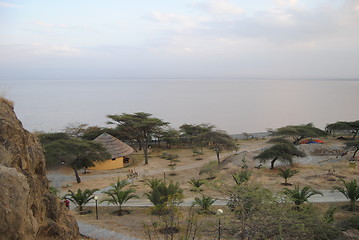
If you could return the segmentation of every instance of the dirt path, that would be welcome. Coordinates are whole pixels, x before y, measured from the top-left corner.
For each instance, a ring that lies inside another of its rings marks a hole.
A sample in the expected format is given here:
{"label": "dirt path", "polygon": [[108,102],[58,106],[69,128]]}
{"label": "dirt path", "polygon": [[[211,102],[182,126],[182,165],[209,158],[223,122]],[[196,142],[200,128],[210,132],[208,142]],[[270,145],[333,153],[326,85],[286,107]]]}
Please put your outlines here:
{"label": "dirt path", "polygon": [[79,228],[80,233],[85,236],[90,237],[93,239],[110,240],[140,240],[140,239],[132,237],[116,232],[90,224],[85,223],[83,222],[77,221]]}

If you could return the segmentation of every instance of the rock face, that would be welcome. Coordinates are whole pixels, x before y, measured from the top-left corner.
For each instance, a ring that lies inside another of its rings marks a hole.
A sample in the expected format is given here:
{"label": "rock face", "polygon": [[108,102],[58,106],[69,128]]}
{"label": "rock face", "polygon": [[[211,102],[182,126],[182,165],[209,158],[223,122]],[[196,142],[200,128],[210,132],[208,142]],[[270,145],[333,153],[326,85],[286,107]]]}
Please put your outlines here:
{"label": "rock face", "polygon": [[79,239],[79,232],[77,224],[74,218],[68,214],[67,210],[61,202],[48,191],[48,181],[46,177],[45,159],[40,145],[34,136],[23,128],[21,123],[17,118],[14,112],[12,103],[0,97],[0,191],[1,195],[0,200],[0,239],[15,240],[24,239],[28,240],[39,239]]}

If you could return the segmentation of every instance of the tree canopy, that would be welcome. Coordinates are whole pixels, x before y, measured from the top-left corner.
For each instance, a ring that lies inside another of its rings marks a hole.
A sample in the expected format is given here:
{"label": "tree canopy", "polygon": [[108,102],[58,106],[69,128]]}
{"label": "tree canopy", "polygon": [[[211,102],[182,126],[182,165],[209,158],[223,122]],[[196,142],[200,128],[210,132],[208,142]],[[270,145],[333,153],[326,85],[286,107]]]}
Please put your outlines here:
{"label": "tree canopy", "polygon": [[44,145],[48,144],[54,141],[62,139],[66,140],[70,139],[70,137],[67,133],[59,132],[57,133],[42,133],[38,134],[38,139],[39,139],[41,144]]}
{"label": "tree canopy", "polygon": [[82,168],[87,168],[93,166],[95,161],[100,161],[105,160],[110,158],[111,156],[101,144],[90,141],[79,139],[73,138],[68,139],[59,139],[48,143],[44,145],[45,155],[46,161],[52,163],[59,162],[63,161],[68,163],[74,170],[77,182],[80,183],[81,181],[77,171]]}
{"label": "tree canopy", "polygon": [[209,148],[216,152],[217,160],[219,164],[220,161],[220,152],[224,150],[235,150],[239,148],[236,144],[235,140],[232,138],[226,133],[222,131],[212,131],[211,129],[211,131],[203,133],[196,138],[195,141],[201,145],[205,144],[209,146]]}
{"label": "tree canopy", "polygon": [[352,158],[354,158],[356,154],[359,150],[359,140],[352,140],[354,141],[349,141],[345,143],[346,147],[346,149],[350,149],[353,148],[354,150],[354,152]]}
{"label": "tree canopy", "polygon": [[171,128],[166,130],[163,133],[162,138],[165,143],[167,148],[171,148],[171,146],[179,143],[180,141],[180,134],[178,130],[172,129]]}
{"label": "tree canopy", "polygon": [[293,144],[299,144],[300,140],[307,138],[319,137],[328,135],[328,133],[318,128],[314,127],[314,125],[310,123],[309,124],[301,125],[292,125],[284,127],[278,128],[275,132],[275,134],[284,136],[288,136],[293,137],[294,141]]}
{"label": "tree canopy", "polygon": [[263,163],[268,162],[266,161],[271,160],[271,169],[275,168],[274,167],[274,163],[278,160],[284,162],[286,162],[292,164],[293,158],[295,156],[301,157],[305,156],[305,153],[299,150],[294,146],[290,143],[286,143],[282,142],[284,143],[278,143],[267,149],[255,157],[255,159],[259,159]]}
{"label": "tree canopy", "polygon": [[131,139],[135,139],[141,148],[142,147],[144,151],[145,164],[148,164],[148,147],[151,141],[152,136],[161,128],[168,125],[170,123],[165,122],[158,118],[152,117],[151,118],[152,114],[142,112],[138,112],[133,114],[128,114],[124,113],[120,115],[108,115],[106,116],[112,120],[107,123],[113,124],[117,124],[119,130],[129,138]]}
{"label": "tree canopy", "polygon": [[352,138],[353,141],[358,134],[359,130],[359,120],[356,121],[349,122],[347,121],[340,121],[335,123],[329,124],[326,126],[326,130],[329,131],[347,131],[351,131],[353,135]]}
{"label": "tree canopy", "polygon": [[187,143],[192,144],[195,138],[196,138],[201,135],[212,131],[215,127],[214,125],[206,124],[207,123],[204,123],[195,125],[191,124],[184,124],[179,127],[180,131],[181,131],[182,137]]}

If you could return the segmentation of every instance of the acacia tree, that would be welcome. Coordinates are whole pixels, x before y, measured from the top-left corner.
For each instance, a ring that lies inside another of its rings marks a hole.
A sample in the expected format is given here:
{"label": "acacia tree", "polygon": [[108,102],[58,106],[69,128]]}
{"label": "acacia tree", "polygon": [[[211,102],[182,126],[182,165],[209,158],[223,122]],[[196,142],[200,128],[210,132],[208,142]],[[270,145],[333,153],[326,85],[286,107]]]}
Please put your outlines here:
{"label": "acacia tree", "polygon": [[167,148],[170,149],[172,145],[178,144],[180,141],[180,134],[178,130],[172,129],[171,128],[166,130],[163,133],[163,138],[162,138],[165,143]]}
{"label": "acacia tree", "polygon": [[107,123],[113,124],[117,124],[119,129],[121,129],[130,139],[134,139],[138,142],[139,146],[143,148],[145,164],[148,164],[148,147],[150,143],[152,136],[159,131],[159,129],[163,127],[168,125],[169,123],[165,122],[158,118],[151,117],[152,114],[142,112],[138,112],[133,114],[128,114],[124,113],[121,115],[106,115],[113,121]]}
{"label": "acacia tree", "polygon": [[195,140],[195,141],[201,145],[205,144],[209,146],[212,150],[216,152],[217,160],[219,164],[220,162],[220,153],[224,150],[237,150],[238,146],[236,145],[235,140],[223,131],[222,131],[216,130],[218,131],[212,131],[204,133],[198,136]]}
{"label": "acacia tree", "polygon": [[88,127],[88,124],[82,123],[69,123],[64,130],[69,136],[73,137],[77,137],[79,138],[83,136],[85,132],[87,127]]}
{"label": "acacia tree", "polygon": [[349,122],[345,121],[340,121],[335,123],[329,124],[326,126],[326,130],[329,131],[350,131],[353,133],[352,139],[353,141],[358,134],[359,130],[359,120],[356,121]]}
{"label": "acacia tree", "polygon": [[101,144],[90,141],[72,138],[70,139],[59,139],[51,142],[44,145],[45,152],[45,156],[46,160],[52,162],[60,161],[67,162],[71,166],[74,171],[76,179],[79,184],[81,181],[77,170],[94,166],[94,161],[102,161],[110,158],[111,156]]}
{"label": "acacia tree", "polygon": [[293,137],[294,140],[293,144],[299,144],[300,140],[304,139],[305,138],[309,138],[325,136],[327,135],[327,132],[315,127],[314,126],[313,124],[309,123],[310,124],[301,125],[289,126],[278,128],[275,132],[276,135],[289,136]]}
{"label": "acacia tree", "polygon": [[206,133],[211,132],[215,127],[215,126],[209,124],[203,123],[201,124],[196,125],[188,124],[184,124],[179,127],[180,130],[183,138],[185,139],[187,143],[192,144],[194,140],[195,139],[199,136]]}
{"label": "acacia tree", "polygon": [[268,162],[266,161],[271,160],[271,165],[270,169],[274,169],[274,163],[278,160],[284,162],[286,162],[292,164],[294,156],[301,157],[305,156],[305,153],[299,150],[294,146],[290,143],[286,143],[282,142],[284,143],[279,143],[265,150],[254,158],[256,159],[260,159],[260,162],[263,163]]}

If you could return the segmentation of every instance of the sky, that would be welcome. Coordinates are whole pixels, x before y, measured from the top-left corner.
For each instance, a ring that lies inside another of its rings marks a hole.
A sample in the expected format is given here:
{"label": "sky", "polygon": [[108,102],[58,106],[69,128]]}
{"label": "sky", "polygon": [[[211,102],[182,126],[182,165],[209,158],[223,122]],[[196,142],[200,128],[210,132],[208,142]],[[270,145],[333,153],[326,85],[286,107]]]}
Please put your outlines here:
{"label": "sky", "polygon": [[27,79],[46,80],[59,79],[74,80],[136,78],[229,78],[310,79],[359,79],[359,0],[181,0],[135,0],[131,1],[117,0],[35,0],[0,0],[0,80]]}

